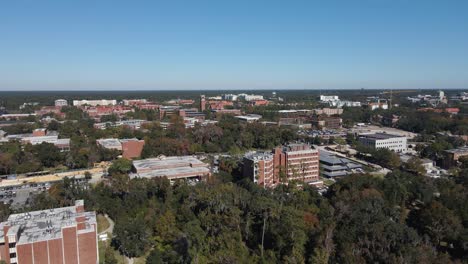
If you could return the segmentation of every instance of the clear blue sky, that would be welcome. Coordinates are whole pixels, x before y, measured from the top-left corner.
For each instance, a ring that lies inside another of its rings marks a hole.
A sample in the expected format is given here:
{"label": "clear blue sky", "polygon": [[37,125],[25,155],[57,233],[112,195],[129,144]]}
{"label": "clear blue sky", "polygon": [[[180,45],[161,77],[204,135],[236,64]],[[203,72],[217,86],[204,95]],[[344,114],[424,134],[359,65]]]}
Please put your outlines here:
{"label": "clear blue sky", "polygon": [[36,0],[0,0],[0,90],[141,89],[317,89],[384,88],[468,88],[468,1],[392,0],[292,1],[228,0],[206,1],[200,0],[134,1]]}

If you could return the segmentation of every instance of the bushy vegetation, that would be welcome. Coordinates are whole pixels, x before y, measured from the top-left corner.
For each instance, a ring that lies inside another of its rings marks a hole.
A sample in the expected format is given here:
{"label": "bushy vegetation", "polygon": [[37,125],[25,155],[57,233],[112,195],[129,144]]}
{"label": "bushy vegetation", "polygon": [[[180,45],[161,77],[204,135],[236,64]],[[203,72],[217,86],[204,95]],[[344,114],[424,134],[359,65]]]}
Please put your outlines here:
{"label": "bushy vegetation", "polygon": [[60,205],[72,204],[74,199],[86,199],[86,209],[108,214],[116,223],[112,245],[123,254],[132,257],[142,256],[149,252],[146,263],[386,263],[453,263],[467,258],[468,227],[468,171],[462,171],[457,179],[434,179],[396,171],[382,179],[367,175],[352,175],[334,184],[323,197],[312,187],[280,186],[274,190],[262,189],[245,178],[235,183],[222,181],[216,176],[206,183],[190,186],[182,181],[172,185],[165,179],[128,179],[123,162],[121,168],[113,170],[109,184],[102,183],[90,189],[85,190],[69,181],[55,186],[49,193],[39,195],[30,208],[49,208]]}

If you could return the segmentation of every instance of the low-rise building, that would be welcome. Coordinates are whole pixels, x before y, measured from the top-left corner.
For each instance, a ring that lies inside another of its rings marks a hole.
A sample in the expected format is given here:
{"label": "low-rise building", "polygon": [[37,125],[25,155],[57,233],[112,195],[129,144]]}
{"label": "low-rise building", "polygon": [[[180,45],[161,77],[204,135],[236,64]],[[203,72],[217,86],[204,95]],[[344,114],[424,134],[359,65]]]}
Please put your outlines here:
{"label": "low-rise building", "polygon": [[357,172],[362,169],[362,165],[358,163],[352,161],[346,158],[340,157],[329,152],[325,151],[320,151],[320,172],[322,176],[329,178],[342,177]]}
{"label": "low-rise building", "polygon": [[261,119],[262,117],[261,115],[251,114],[247,115],[239,116],[235,116],[235,118],[240,120],[242,122],[248,123],[252,123],[257,121]]}
{"label": "low-rise building", "polygon": [[407,151],[407,137],[383,133],[376,133],[374,134],[364,134],[359,136],[359,142],[366,146],[376,149],[385,148],[397,152],[403,152]]}
{"label": "low-rise building", "polygon": [[124,126],[128,127],[132,129],[140,129],[143,124],[151,122],[149,121],[138,119],[132,119],[130,120],[125,120],[114,122],[106,122],[96,123],[92,126],[97,129],[105,129],[109,127],[111,128],[115,127]]}
{"label": "low-rise building", "polygon": [[160,157],[133,161],[134,173],[129,174],[131,178],[143,178],[166,177],[170,180],[183,179],[202,179],[210,176],[210,172],[209,165],[192,156],[176,156],[168,157],[162,156]]}
{"label": "low-rise building", "polygon": [[141,156],[142,151],[145,144],[145,140],[139,140],[135,138],[129,139],[121,139],[110,138],[106,139],[99,139],[95,142],[100,146],[106,149],[115,150],[121,152],[123,157],[128,159],[137,158]]}
{"label": "low-rise building", "polygon": [[50,264],[55,263],[72,263],[81,264],[98,263],[99,259],[97,239],[97,224],[95,212],[84,212],[84,200],[77,200],[74,206],[35,211],[10,215],[7,221],[0,223],[0,259],[9,264],[38,263]]}

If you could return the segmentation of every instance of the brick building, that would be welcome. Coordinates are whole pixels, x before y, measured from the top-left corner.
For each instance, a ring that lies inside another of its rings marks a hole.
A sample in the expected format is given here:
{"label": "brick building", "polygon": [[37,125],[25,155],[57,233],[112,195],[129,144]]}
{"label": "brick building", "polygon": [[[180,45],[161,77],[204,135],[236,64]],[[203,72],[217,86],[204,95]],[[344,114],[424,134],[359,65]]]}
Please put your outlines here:
{"label": "brick building", "polygon": [[319,154],[318,150],[312,148],[309,144],[290,144],[276,148],[270,153],[250,153],[244,156],[244,163],[243,172],[245,177],[252,177],[255,182],[265,187],[273,187],[282,182],[285,183],[294,180],[311,184],[319,184],[323,183],[319,179]]}
{"label": "brick building", "polygon": [[97,237],[97,225],[95,212],[84,212],[84,200],[77,200],[74,206],[24,213],[10,215],[7,221],[0,223],[0,260],[4,261],[8,264],[32,264],[36,263],[47,264],[92,264],[99,263]]}
{"label": "brick building", "polygon": [[458,162],[460,158],[468,156],[468,147],[459,147],[461,148],[453,149],[452,149],[444,151],[444,154],[443,167],[448,169],[449,168],[458,165]]}
{"label": "brick building", "polygon": [[311,123],[313,128],[318,129],[340,129],[342,126],[342,120],[340,117],[332,116],[313,116],[311,119]]}
{"label": "brick building", "polygon": [[145,144],[145,140],[139,140],[135,138],[129,139],[119,139],[110,138],[106,139],[100,139],[96,140],[97,145],[107,149],[116,150],[122,153],[122,157],[129,159],[136,158],[140,157],[142,151]]}
{"label": "brick building", "polygon": [[248,177],[252,177],[253,181],[261,186],[266,187],[270,187],[274,185],[274,157],[272,153],[265,153],[261,152],[261,153],[252,152],[245,155],[243,161],[243,174]]}

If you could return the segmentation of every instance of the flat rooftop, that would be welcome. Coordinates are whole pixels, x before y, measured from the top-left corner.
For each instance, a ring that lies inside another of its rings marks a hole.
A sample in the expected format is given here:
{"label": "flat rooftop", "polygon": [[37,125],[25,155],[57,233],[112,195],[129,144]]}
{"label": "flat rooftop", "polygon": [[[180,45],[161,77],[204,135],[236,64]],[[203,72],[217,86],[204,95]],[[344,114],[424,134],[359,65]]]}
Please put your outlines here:
{"label": "flat rooftop", "polygon": [[152,158],[141,160],[137,160],[133,161],[133,165],[137,172],[138,173],[161,169],[173,169],[181,167],[205,167],[209,166],[193,156],[175,156],[167,157],[163,156],[158,158]]}
{"label": "flat rooftop", "polygon": [[108,138],[106,139],[98,139],[97,142],[100,145],[104,148],[111,149],[122,149],[122,147],[121,143],[119,139],[112,138]]}
{"label": "flat rooftop", "polygon": [[454,149],[446,150],[446,152],[456,154],[467,153],[468,151],[468,147],[462,147]]}
{"label": "flat rooftop", "polygon": [[[7,221],[0,224],[0,226],[10,226],[7,235],[17,235],[17,245],[60,238],[62,237],[62,228],[77,225],[76,217],[84,217],[84,229],[78,230],[78,233],[95,232],[95,225],[97,225],[95,212],[86,212],[76,213],[76,204],[77,205],[83,205],[83,200],[76,201],[75,206],[64,207],[51,209],[10,215]],[[0,237],[4,236],[4,228],[0,228]]]}
{"label": "flat rooftop", "polygon": [[270,152],[250,152],[243,156],[247,159],[255,161],[264,160],[272,160],[273,158],[273,154]]}
{"label": "flat rooftop", "polygon": [[372,139],[381,140],[395,138],[401,138],[405,136],[403,136],[397,135],[385,133],[376,133],[374,134],[368,134],[360,135],[360,137],[363,137]]}

